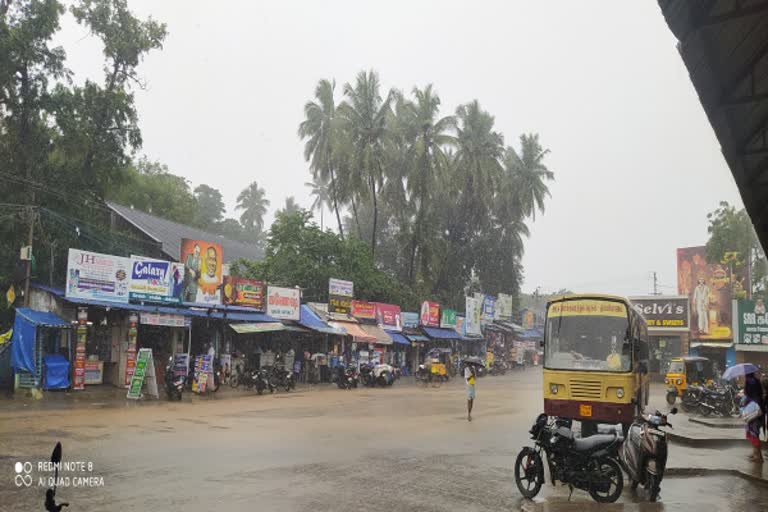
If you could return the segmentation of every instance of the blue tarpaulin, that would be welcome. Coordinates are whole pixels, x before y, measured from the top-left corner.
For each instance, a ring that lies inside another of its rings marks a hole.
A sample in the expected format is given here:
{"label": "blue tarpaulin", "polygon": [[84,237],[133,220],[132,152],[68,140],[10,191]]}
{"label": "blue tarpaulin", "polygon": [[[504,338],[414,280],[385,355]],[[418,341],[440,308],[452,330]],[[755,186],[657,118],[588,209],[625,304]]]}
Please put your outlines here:
{"label": "blue tarpaulin", "polygon": [[36,369],[35,356],[35,343],[37,327],[65,328],[70,327],[68,323],[53,313],[37,311],[27,308],[17,308],[12,339],[11,356],[11,365],[14,370],[23,370],[34,374]]}
{"label": "blue tarpaulin", "polygon": [[461,339],[461,335],[458,334],[455,330],[451,329],[438,328],[426,327],[422,327],[423,331],[432,339]]}
{"label": "blue tarpaulin", "polygon": [[308,305],[301,305],[300,310],[300,317],[299,324],[305,327],[315,331],[328,334],[341,335],[345,334],[342,330],[333,328],[323,321],[310,309]]}
{"label": "blue tarpaulin", "polygon": [[66,358],[59,354],[45,355],[43,359],[45,368],[44,381],[44,389],[65,389],[69,387],[69,371],[70,365]]}
{"label": "blue tarpaulin", "polygon": [[384,330],[392,339],[394,343],[399,344],[410,345],[410,341],[403,335],[399,332],[390,330]]}

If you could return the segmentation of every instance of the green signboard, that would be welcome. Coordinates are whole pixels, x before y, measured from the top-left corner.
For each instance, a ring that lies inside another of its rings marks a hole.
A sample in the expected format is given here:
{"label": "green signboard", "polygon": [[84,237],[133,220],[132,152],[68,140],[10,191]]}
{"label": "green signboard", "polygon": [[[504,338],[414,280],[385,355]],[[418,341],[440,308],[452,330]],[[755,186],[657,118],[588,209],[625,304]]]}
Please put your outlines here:
{"label": "green signboard", "polygon": [[130,382],[127,397],[137,399],[141,397],[141,392],[147,370],[147,367],[152,355],[151,349],[142,348],[139,351],[134,372]]}
{"label": "green signboard", "polygon": [[455,328],[457,323],[456,315],[457,315],[456,311],[451,309],[443,308],[441,312],[441,316],[440,327],[449,328]]}
{"label": "green signboard", "polygon": [[768,316],[765,303],[763,299],[759,298],[754,300],[743,299],[737,300],[737,321],[738,331],[734,341],[738,344],[758,345],[757,344],[768,345]]}

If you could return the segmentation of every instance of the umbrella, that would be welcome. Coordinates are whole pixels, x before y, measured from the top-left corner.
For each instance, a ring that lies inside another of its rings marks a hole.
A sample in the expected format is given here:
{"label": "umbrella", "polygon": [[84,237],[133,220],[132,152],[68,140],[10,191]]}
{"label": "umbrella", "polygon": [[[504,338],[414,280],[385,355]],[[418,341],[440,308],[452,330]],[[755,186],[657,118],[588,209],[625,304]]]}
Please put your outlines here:
{"label": "umbrella", "polygon": [[470,356],[466,358],[462,361],[466,364],[472,364],[480,366],[485,366],[484,362],[478,357],[476,356]]}
{"label": "umbrella", "polygon": [[751,373],[755,373],[759,371],[759,368],[753,364],[749,363],[740,363],[742,364],[737,364],[727,369],[722,375],[722,380],[731,380],[738,377],[744,376]]}

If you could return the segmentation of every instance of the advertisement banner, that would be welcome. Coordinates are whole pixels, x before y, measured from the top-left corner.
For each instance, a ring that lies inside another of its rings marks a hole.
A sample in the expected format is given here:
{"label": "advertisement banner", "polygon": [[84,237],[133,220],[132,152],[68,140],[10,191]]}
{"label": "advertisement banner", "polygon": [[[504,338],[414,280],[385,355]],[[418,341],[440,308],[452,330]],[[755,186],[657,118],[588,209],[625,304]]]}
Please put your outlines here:
{"label": "advertisement banner", "polygon": [[335,313],[349,315],[352,313],[352,300],[354,296],[354,289],[353,282],[333,278],[329,278],[329,313]]}
{"label": "advertisement banner", "polygon": [[692,339],[699,340],[730,340],[732,336],[731,286],[728,266],[719,264],[708,264],[705,257],[705,250],[704,246],[677,249],[678,295],[689,296],[691,315],[690,314]]}
{"label": "advertisement banner", "polygon": [[[401,331],[404,323],[402,319],[403,313],[402,313],[399,305],[380,303],[375,303],[375,311],[377,323],[384,329],[396,331]],[[414,313],[415,319],[413,327],[418,327],[418,315]]]}
{"label": "advertisement banner", "polygon": [[182,296],[184,302],[207,304],[221,304],[222,268],[223,260],[223,249],[219,243],[182,238],[180,260],[185,268]]}
{"label": "advertisement banner", "polygon": [[267,309],[267,314],[275,318],[281,319],[300,320],[300,290],[293,288],[287,288],[268,286]]}
{"label": "advertisement banner", "polygon": [[689,328],[689,300],[687,296],[670,297],[658,296],[648,296],[646,297],[630,297],[629,299],[634,309],[644,317],[649,329],[675,331],[687,331]]}
{"label": "advertisement banner", "polygon": [[84,251],[69,248],[65,296],[69,298],[90,299],[113,302],[125,303],[129,302],[129,292],[131,260],[127,258]]}
{"label": "advertisement banner", "polygon": [[351,313],[353,317],[360,319],[376,319],[376,314],[375,307],[374,303],[364,301],[352,300],[351,305]]}
{"label": "advertisement banner", "polygon": [[444,328],[455,329],[457,322],[457,312],[452,309],[444,308],[441,312],[440,328]]}
{"label": "advertisement banner", "polygon": [[474,297],[466,297],[465,302],[465,321],[464,319],[465,333],[468,335],[481,335],[480,317],[481,305],[481,301]]}
{"label": "advertisement banner", "polygon": [[189,354],[185,353],[176,353],[173,357],[173,373],[174,377],[183,376],[188,376],[190,358]]}
{"label": "advertisement banner", "polygon": [[733,342],[739,344],[758,345],[756,344],[768,345],[768,316],[764,299],[758,298],[754,300],[743,299],[736,301],[737,319],[737,335]]}
{"label": "advertisement banner", "polygon": [[164,326],[171,327],[180,327],[182,328],[187,326],[186,317],[182,315],[180,315],[165,313],[141,312],[140,315],[140,323],[144,325]]}
{"label": "advertisement banner", "polygon": [[489,322],[493,322],[495,314],[495,297],[488,295],[484,295],[482,308],[483,308],[482,320]]}
{"label": "advertisement banner", "polygon": [[495,308],[495,319],[500,320],[508,321],[512,321],[513,317],[513,299],[511,295],[504,294],[500,293],[496,299]]}
{"label": "advertisement banner", "polygon": [[417,328],[419,324],[419,314],[415,312],[401,312],[401,319],[403,328]]}
{"label": "advertisement banner", "polygon": [[420,319],[421,325],[429,327],[440,327],[440,306],[438,303],[427,301],[422,302]]}
{"label": "advertisement banner", "polygon": [[525,310],[522,319],[523,323],[523,327],[528,330],[533,329],[535,324],[535,313],[531,310]]}
{"label": "advertisement banner", "polygon": [[264,301],[265,285],[263,281],[230,276],[225,276],[223,280],[223,302],[227,305],[235,305],[253,308],[260,311],[264,311]]}
{"label": "advertisement banner", "polygon": [[184,279],[184,266],[180,263],[151,259],[138,256],[131,256],[131,277],[129,289],[130,300],[167,303],[180,303]]}

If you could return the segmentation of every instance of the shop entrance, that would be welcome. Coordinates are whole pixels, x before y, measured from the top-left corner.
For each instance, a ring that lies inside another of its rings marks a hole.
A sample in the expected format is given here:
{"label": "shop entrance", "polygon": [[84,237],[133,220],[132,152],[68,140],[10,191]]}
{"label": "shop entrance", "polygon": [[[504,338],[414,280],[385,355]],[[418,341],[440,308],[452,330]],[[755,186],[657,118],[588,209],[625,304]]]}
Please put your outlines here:
{"label": "shop entrance", "polygon": [[677,357],[681,357],[681,341],[679,336],[650,336],[650,348],[649,369],[652,374],[666,375],[671,359]]}

